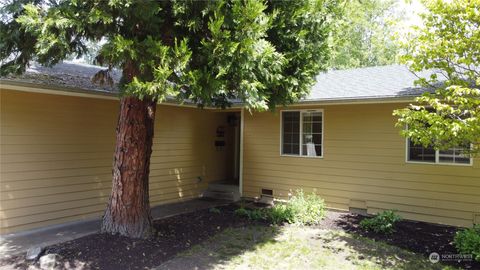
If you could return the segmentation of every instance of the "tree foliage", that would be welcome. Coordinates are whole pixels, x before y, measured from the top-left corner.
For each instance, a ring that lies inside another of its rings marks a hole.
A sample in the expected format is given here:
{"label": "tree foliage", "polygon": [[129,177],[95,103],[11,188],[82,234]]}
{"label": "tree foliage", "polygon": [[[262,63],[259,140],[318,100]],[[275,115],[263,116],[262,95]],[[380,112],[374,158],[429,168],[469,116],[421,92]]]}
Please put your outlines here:
{"label": "tree foliage", "polygon": [[285,1],[245,0],[173,0],[169,1],[151,0],[13,0],[1,9],[0,34],[0,58],[2,62],[1,73],[23,72],[30,61],[34,60],[44,65],[53,65],[73,55],[79,57],[90,52],[87,47],[89,42],[102,43],[95,61],[109,69],[98,72],[93,79],[99,82],[111,82],[109,70],[116,67],[122,71],[122,78],[119,84],[122,96],[117,128],[117,136],[112,173],[113,177],[112,192],[103,220],[102,231],[134,237],[147,237],[152,235],[151,216],[148,198],[148,176],[152,149],[156,102],[171,97],[205,106],[227,107],[234,101],[239,101],[251,110],[273,109],[276,105],[295,102],[307,94],[316,75],[327,67],[329,49],[328,40],[332,20],[336,15],[339,0],[307,0]]}
{"label": "tree foliage", "polygon": [[428,12],[422,15],[424,26],[416,28],[416,35],[405,45],[408,53],[402,57],[403,61],[408,64],[413,73],[429,69],[432,73],[430,77],[417,79],[417,84],[436,91],[433,93],[427,93],[416,99],[418,104],[412,105],[405,109],[394,111],[395,115],[399,116],[398,126],[403,128],[408,125],[408,129],[402,130],[403,135],[410,138],[415,143],[443,150],[449,148],[473,144],[472,153],[480,151],[480,20],[480,0],[463,0],[451,1],[435,0],[426,2]]}
{"label": "tree foliage", "polygon": [[334,30],[332,32],[331,41],[332,55],[328,66],[334,69],[341,69],[383,65],[395,63],[399,50],[399,46],[394,40],[397,28],[396,27],[403,17],[401,13],[396,9],[397,0],[352,0],[346,2],[342,7],[343,11],[339,20],[335,22]]}
{"label": "tree foliage", "polygon": [[293,102],[306,95],[316,75],[327,67],[328,53],[328,38],[332,18],[336,14],[339,0],[262,1],[258,0],[228,1],[196,1],[192,0],[166,1],[111,0],[107,1],[85,0],[64,0],[50,1],[16,0],[2,8],[3,17],[0,30],[0,58],[2,62],[2,73],[23,72],[29,61],[34,60],[45,65],[53,65],[73,54],[79,57],[88,52],[87,43],[105,41],[96,58],[98,64],[121,69],[124,73],[121,85],[122,93],[142,98],[146,96],[161,100],[168,96],[191,101],[203,106],[229,106],[232,100],[241,100],[248,108],[261,110]]}

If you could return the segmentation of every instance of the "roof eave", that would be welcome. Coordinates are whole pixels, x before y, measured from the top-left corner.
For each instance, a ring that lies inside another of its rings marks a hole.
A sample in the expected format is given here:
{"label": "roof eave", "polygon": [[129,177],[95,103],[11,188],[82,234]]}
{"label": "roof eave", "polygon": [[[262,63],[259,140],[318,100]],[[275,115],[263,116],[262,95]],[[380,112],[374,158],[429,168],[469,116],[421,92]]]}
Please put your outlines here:
{"label": "roof eave", "polygon": [[118,93],[99,90],[89,90],[81,88],[71,87],[67,86],[47,85],[15,80],[5,79],[0,79],[0,84],[1,88],[18,91],[39,93],[60,95],[85,97],[105,99],[118,99]]}
{"label": "roof eave", "polygon": [[414,101],[417,96],[415,95],[410,95],[406,96],[387,96],[365,97],[358,97],[342,98],[320,99],[316,99],[302,100],[295,104],[296,106],[301,105],[307,106],[316,105],[336,105],[359,104],[364,104],[387,103],[397,103],[410,102]]}
{"label": "roof eave", "polygon": [[[18,91],[39,93],[72,96],[95,98],[103,99],[118,100],[119,96],[118,93],[98,90],[90,90],[66,86],[47,85],[15,80],[4,79],[0,79],[0,84],[1,88]],[[302,100],[291,105],[292,106],[334,105],[361,104],[390,103],[395,103],[412,102],[416,96],[410,95],[412,96],[392,96],[349,98],[316,99]],[[174,106],[191,107],[196,107],[196,104],[184,103],[179,103],[173,100],[165,100],[162,104]],[[229,109],[239,109],[243,107],[244,104],[236,103]],[[216,108],[206,108],[209,109],[218,109]]]}

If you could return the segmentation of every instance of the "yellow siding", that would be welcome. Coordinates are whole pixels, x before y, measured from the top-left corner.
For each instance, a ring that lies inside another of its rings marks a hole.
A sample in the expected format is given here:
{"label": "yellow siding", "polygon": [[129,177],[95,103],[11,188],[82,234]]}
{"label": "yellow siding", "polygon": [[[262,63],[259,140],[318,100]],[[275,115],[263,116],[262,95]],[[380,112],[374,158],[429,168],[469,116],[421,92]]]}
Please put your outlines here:
{"label": "yellow siding", "polygon": [[397,209],[404,218],[463,226],[471,226],[475,215],[480,214],[480,160],[476,159],[471,166],[438,165],[405,163],[405,139],[399,135],[399,130],[394,127],[395,119],[391,114],[394,109],[404,107],[406,104],[372,104],[368,105],[336,105],[296,108],[324,108],[324,158],[280,157],[280,112],[245,114],[243,195],[249,197],[258,197],[262,188],[274,189],[274,196],[285,198],[291,190],[302,189],[309,191],[314,190],[325,199],[330,207],[344,209],[366,207],[369,213],[374,213],[383,209]]}
{"label": "yellow siding", "polygon": [[[0,233],[7,233],[49,225],[101,216],[110,193],[111,183],[111,171],[118,107],[118,101],[21,92],[2,89],[0,93],[1,104],[0,151]],[[216,151],[214,146],[215,130],[225,119],[224,115],[210,111],[159,105],[157,109],[154,144],[151,162],[150,195],[152,206],[196,196],[204,189],[209,181],[222,180],[225,176],[225,151]],[[198,182],[199,175],[204,181]]]}

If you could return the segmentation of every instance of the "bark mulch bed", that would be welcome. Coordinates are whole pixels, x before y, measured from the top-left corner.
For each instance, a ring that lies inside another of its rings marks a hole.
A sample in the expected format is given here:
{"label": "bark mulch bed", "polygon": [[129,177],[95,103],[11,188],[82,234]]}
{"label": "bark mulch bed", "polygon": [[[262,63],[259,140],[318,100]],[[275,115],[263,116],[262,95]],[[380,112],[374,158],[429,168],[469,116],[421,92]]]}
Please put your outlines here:
{"label": "bark mulch bed", "polygon": [[[238,206],[231,205],[218,208],[220,213],[207,209],[154,221],[158,234],[156,238],[149,240],[130,239],[125,237],[100,234],[95,234],[46,248],[45,253],[55,253],[61,256],[61,269],[146,269],[158,266],[170,259],[180,252],[188,250],[191,246],[202,242],[210,237],[227,228],[236,227],[243,227],[256,224],[268,226],[268,224],[255,222],[236,216],[233,212]],[[390,235],[382,235],[364,231],[359,226],[360,221],[366,217],[349,213],[328,211],[326,217],[318,227],[326,229],[343,230],[347,232],[360,235],[377,241],[381,241],[428,257],[431,252],[436,252],[440,254],[458,254],[453,244],[453,238],[458,228],[411,221],[400,221],[396,227],[396,232]],[[18,256],[5,260],[0,259],[0,265],[7,265],[15,269],[24,269],[38,267],[38,263],[29,262],[24,260],[24,256]],[[467,269],[480,269],[480,263],[474,261],[468,262],[444,262],[443,263]]]}
{"label": "bark mulch bed", "polygon": [[[395,246],[423,255],[428,258],[429,254],[433,252],[440,254],[456,254],[460,253],[455,248],[453,241],[456,232],[458,228],[451,226],[438,225],[429,223],[404,220],[398,222],[395,227],[396,231],[392,234],[388,235],[384,235],[365,231],[359,227],[359,222],[367,217],[355,214],[338,212],[328,212],[327,216],[320,226],[330,229],[340,229],[350,233],[357,234],[371,239],[385,242],[391,245]],[[466,269],[480,269],[480,262],[473,260],[460,262],[454,261],[441,261],[445,264]]]}
{"label": "bark mulch bed", "polygon": [[[147,269],[157,266],[173,257],[178,253],[184,251],[214,235],[225,228],[247,226],[253,224],[258,224],[234,215],[235,205],[219,207],[220,213],[216,213],[207,209],[155,221],[154,225],[157,231],[157,237],[150,240],[130,239],[126,237],[103,234],[95,234],[45,248],[44,254],[54,253],[61,255],[61,265],[58,269],[110,269],[114,270],[127,269]],[[24,256],[18,256],[7,260],[0,261],[0,265],[8,265],[15,269],[23,269],[39,267],[39,263],[34,263],[24,260]]]}

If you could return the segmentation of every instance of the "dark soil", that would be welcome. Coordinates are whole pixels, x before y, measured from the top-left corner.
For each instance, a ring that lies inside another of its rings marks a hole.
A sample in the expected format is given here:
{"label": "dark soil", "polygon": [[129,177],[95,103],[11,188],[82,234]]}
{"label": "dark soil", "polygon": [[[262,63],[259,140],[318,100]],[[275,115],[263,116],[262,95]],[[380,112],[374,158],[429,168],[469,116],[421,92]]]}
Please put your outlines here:
{"label": "dark soil", "polygon": [[[45,254],[52,253],[60,254],[62,260],[60,269],[110,269],[114,270],[127,269],[147,269],[157,266],[174,257],[177,253],[187,250],[192,246],[205,240],[228,227],[240,227],[253,224],[253,222],[239,217],[234,214],[235,206],[231,205],[217,208],[221,213],[216,213],[207,209],[155,221],[154,225],[157,231],[157,237],[149,240],[131,239],[126,237],[103,234],[95,234],[45,248]],[[0,261],[0,265],[9,265],[14,269],[27,269],[33,265],[38,267],[39,263],[26,262],[21,255],[4,261]]]}
{"label": "dark soil", "polygon": [[[320,226],[330,229],[340,229],[350,233],[356,234],[376,240],[385,242],[391,245],[399,247],[427,257],[433,252],[440,254],[456,254],[460,253],[455,248],[453,241],[455,234],[458,229],[457,227],[405,220],[398,222],[395,227],[395,232],[391,234],[378,234],[374,232],[368,232],[359,227],[360,221],[367,217],[355,214],[338,212],[328,212],[327,216]],[[446,261],[442,260],[442,263],[465,269],[480,269],[480,263],[474,260],[461,262],[453,261]]]}
{"label": "dark soil", "polygon": [[[158,233],[156,238],[148,240],[132,239],[124,237],[101,234],[95,234],[46,248],[45,253],[55,253],[61,256],[61,269],[146,269],[158,266],[170,259],[180,252],[188,250],[192,245],[198,244],[226,228],[247,226],[255,224],[268,226],[268,224],[255,222],[237,216],[233,213],[237,206],[230,205],[217,208],[221,213],[207,209],[155,221],[154,225]],[[452,242],[458,227],[444,226],[421,222],[409,221],[401,221],[397,223],[395,233],[388,235],[383,235],[365,231],[360,228],[359,223],[365,217],[351,213],[328,211],[326,217],[318,227],[325,229],[341,230],[387,243],[428,257],[431,252],[436,252],[440,254],[458,254]],[[9,266],[14,269],[26,269],[30,267],[38,267],[38,263],[26,262],[22,255],[5,260],[0,259],[0,265]],[[443,263],[466,269],[480,269],[480,263],[475,261],[467,262],[443,261]]]}

